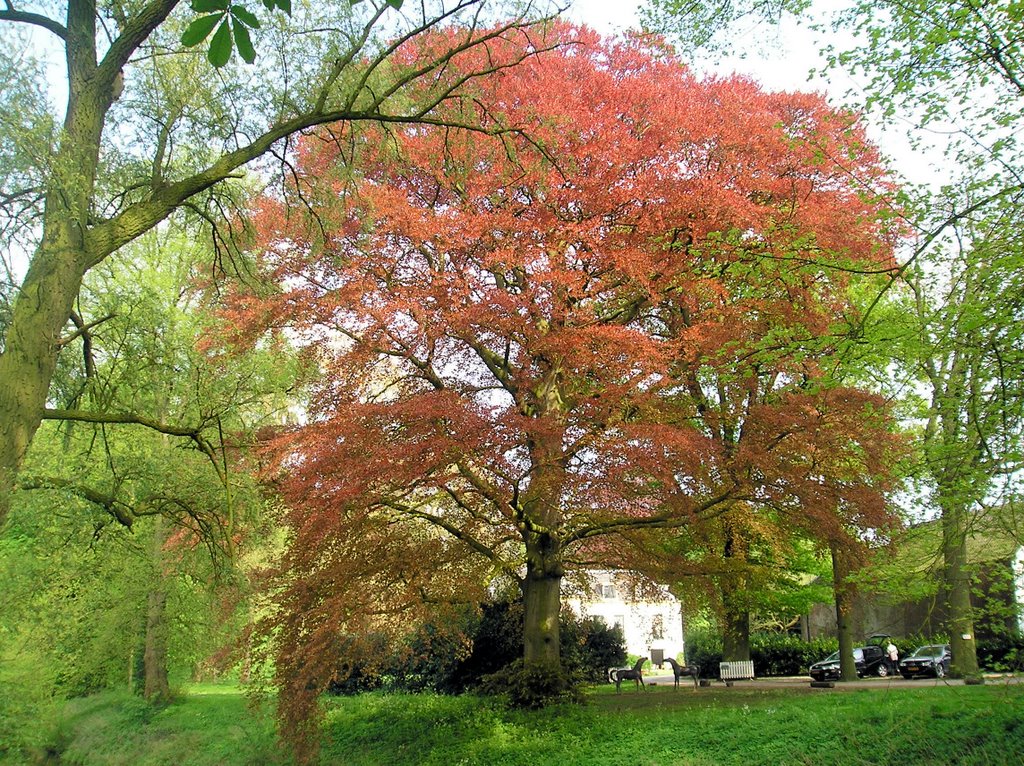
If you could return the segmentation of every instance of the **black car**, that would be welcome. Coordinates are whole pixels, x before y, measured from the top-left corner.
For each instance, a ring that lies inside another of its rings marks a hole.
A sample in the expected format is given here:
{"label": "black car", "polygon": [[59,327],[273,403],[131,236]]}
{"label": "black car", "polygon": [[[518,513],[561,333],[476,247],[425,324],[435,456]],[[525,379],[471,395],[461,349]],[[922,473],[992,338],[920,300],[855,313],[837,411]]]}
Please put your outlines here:
{"label": "black car", "polygon": [[928,676],[938,678],[942,678],[948,673],[951,660],[951,647],[947,644],[941,645],[925,645],[918,648],[910,655],[899,661],[898,666],[899,671],[904,678],[908,679],[918,676]]}
{"label": "black car", "polygon": [[[884,650],[881,646],[873,645],[867,645],[853,649],[856,670],[859,677],[874,675],[884,677],[888,675],[889,671]],[[840,676],[840,661],[838,650],[825,659],[810,666],[809,672],[812,679],[816,681],[838,680]]]}

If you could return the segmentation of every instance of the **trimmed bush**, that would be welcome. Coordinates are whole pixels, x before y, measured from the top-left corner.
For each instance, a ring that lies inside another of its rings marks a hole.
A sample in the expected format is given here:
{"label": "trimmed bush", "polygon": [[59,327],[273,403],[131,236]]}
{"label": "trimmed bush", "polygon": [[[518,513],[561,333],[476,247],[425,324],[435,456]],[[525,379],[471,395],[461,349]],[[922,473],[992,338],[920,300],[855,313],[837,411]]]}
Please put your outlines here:
{"label": "trimmed bush", "polygon": [[759,676],[799,676],[808,674],[810,665],[823,659],[838,649],[838,641],[833,638],[820,638],[805,642],[801,637],[788,634],[772,633],[760,633],[751,637],[751,658],[754,663],[755,673]]}
{"label": "trimmed bush", "polygon": [[686,652],[686,664],[699,666],[701,678],[717,678],[719,674],[719,664],[722,660],[722,640],[720,635],[707,630],[693,632],[688,636]]}
{"label": "trimmed bush", "polygon": [[[830,637],[822,637],[806,642],[796,636],[774,633],[760,633],[751,635],[751,657],[757,677],[806,675],[810,665],[838,650],[838,639]],[[984,670],[992,672],[1024,672],[1024,636],[1003,635],[994,638],[979,640],[977,646],[979,666]],[[701,677],[714,678],[718,676],[722,653],[721,637],[710,631],[698,631],[689,636],[687,647],[687,663],[700,667]],[[922,645],[948,643],[948,636],[911,635],[892,639],[902,659]],[[864,642],[856,641],[858,646]]]}
{"label": "trimmed bush", "polygon": [[623,634],[620,628],[607,626],[602,619],[594,617],[580,619],[569,610],[562,612],[560,628],[560,638],[562,662],[565,667],[573,670],[584,682],[595,683],[607,681],[607,668],[622,666],[626,660]]}

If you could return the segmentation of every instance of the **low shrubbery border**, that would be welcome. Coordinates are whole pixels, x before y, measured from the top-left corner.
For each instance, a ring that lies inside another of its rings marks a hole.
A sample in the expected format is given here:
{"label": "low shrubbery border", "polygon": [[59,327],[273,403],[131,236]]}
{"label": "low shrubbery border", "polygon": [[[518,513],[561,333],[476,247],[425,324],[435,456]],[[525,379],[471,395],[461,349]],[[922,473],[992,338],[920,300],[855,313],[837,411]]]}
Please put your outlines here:
{"label": "low shrubbery border", "polygon": [[[821,660],[839,649],[836,638],[818,638],[806,642],[800,636],[778,633],[759,633],[751,635],[751,655],[756,675],[760,677],[807,675],[810,664]],[[977,645],[979,665],[984,672],[1024,672],[1024,636],[1001,636],[996,638],[980,639]],[[717,677],[722,656],[721,637],[710,633],[702,632],[688,639],[686,662],[700,666],[702,677]],[[948,639],[943,636],[912,635],[892,638],[902,658],[920,646],[929,643],[945,643]]]}

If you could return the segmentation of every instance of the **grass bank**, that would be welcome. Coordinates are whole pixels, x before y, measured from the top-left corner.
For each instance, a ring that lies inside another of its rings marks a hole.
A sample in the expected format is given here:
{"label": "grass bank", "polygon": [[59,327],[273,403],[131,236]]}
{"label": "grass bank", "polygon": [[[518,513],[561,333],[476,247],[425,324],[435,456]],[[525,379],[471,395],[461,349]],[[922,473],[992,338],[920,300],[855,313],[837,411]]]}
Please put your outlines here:
{"label": "grass bank", "polygon": [[[328,701],[321,763],[357,766],[490,766],[498,763],[510,766],[754,766],[758,764],[868,765],[975,764],[986,766],[1020,764],[1024,747],[1024,686],[991,683],[981,687],[930,685],[909,689],[811,690],[807,687],[768,690],[715,687],[697,692],[659,687],[646,694],[615,694],[611,688],[596,689],[587,706],[555,708],[532,713],[507,711],[492,702],[473,697],[371,694]],[[240,766],[244,764],[285,765],[289,760],[276,748],[271,718],[249,709],[239,689],[202,687],[190,690],[179,702],[158,710],[125,696],[103,695],[69,704],[56,733],[49,763],[86,766]]]}

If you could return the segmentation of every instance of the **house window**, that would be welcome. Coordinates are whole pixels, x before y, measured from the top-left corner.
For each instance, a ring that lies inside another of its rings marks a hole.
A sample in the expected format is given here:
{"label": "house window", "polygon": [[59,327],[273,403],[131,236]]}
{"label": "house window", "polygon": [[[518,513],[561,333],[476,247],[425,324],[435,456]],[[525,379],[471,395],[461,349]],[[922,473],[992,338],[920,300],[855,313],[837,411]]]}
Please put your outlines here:
{"label": "house window", "polygon": [[624,630],[625,624],[625,619],[624,615],[615,615],[613,626],[619,628],[620,630]]}
{"label": "house window", "polygon": [[607,599],[614,599],[616,596],[614,585],[610,584],[603,584],[601,587],[601,594],[602,598]]}
{"label": "house window", "polygon": [[651,635],[652,640],[662,640],[664,637],[664,621],[662,615],[655,615],[652,620]]}

